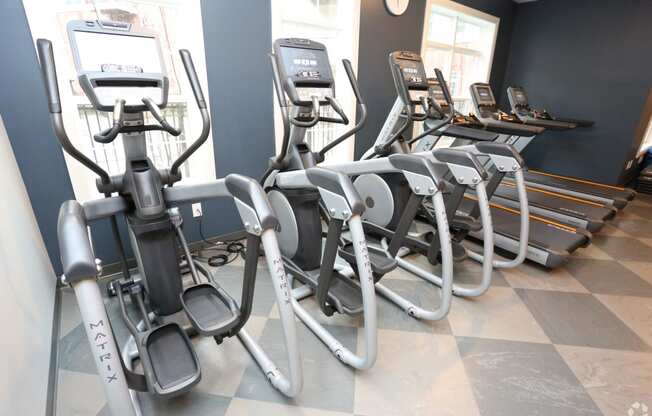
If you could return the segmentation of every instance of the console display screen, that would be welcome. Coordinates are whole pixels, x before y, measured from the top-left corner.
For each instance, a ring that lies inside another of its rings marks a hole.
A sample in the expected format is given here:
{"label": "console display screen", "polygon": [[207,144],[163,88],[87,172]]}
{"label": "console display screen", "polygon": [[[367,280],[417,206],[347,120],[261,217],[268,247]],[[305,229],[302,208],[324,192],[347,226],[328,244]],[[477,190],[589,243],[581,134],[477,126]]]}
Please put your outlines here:
{"label": "console display screen", "polygon": [[332,76],[329,61],[326,52],[322,50],[297,48],[284,46],[280,48],[281,61],[286,75],[292,77],[295,82],[303,80],[308,81],[323,81],[332,82]]}
{"label": "console display screen", "polygon": [[80,66],[77,70],[93,72],[120,72],[143,73],[162,73],[164,67],[162,63],[156,38],[145,36],[132,36],[117,34],[111,34],[80,31],[74,31],[74,40],[78,53]]}
{"label": "console display screen", "polygon": [[423,65],[424,64],[420,61],[401,59],[396,59],[396,61],[399,65],[404,79],[408,86],[422,86],[427,83],[427,79]]}
{"label": "console display screen", "polygon": [[527,99],[525,95],[522,91],[518,90],[515,90],[514,93],[515,101],[516,99],[517,104],[522,105],[527,105]]}
{"label": "console display screen", "polygon": [[479,100],[477,100],[481,102],[484,104],[493,104],[494,102],[493,95],[489,87],[485,87],[484,86],[480,87],[477,87],[476,89]]}

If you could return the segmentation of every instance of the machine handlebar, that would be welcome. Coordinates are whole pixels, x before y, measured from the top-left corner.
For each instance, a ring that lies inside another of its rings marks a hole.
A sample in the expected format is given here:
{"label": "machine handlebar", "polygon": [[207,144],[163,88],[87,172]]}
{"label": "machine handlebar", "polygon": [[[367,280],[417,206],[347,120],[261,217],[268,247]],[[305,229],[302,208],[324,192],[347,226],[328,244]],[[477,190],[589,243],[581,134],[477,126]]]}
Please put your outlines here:
{"label": "machine handlebar", "polygon": [[48,102],[49,110],[50,113],[61,113],[61,105],[57,80],[56,69],[51,41],[44,39],[37,39],[37,46],[38,56],[41,67],[42,76],[45,84]]}
{"label": "machine handlebar", "polygon": [[209,113],[198,78],[192,59],[190,52],[186,48],[179,51],[189,81],[202,117],[202,130],[198,139],[189,146],[173,163],[170,169],[170,174],[173,180],[180,180],[179,167],[207,140],[211,126]]}

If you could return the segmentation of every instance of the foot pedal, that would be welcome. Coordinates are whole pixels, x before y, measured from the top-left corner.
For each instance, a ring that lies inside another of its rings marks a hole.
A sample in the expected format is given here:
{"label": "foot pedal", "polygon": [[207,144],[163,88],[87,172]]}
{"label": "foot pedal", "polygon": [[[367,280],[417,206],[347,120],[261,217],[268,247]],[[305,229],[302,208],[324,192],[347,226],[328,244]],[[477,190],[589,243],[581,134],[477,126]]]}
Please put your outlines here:
{"label": "foot pedal", "polygon": [[139,353],[146,375],[149,389],[152,393],[162,396],[178,395],[185,392],[200,381],[201,373],[198,359],[190,340],[187,335],[177,323],[169,323],[154,328],[144,333],[140,340],[141,346]]}
{"label": "foot pedal", "polygon": [[187,288],[183,293],[181,299],[184,310],[194,328],[203,336],[221,336],[226,334],[239,323],[240,311],[235,301],[220,287],[211,283],[201,283]]}
{"label": "foot pedal", "polygon": [[[368,246],[369,259],[375,281],[377,281],[383,276],[396,268],[397,264],[396,260],[387,256],[383,250],[370,246]],[[352,242],[348,243],[341,247],[338,252],[339,256],[345,260],[357,271],[357,264]]]}
{"label": "foot pedal", "polygon": [[331,281],[331,285],[328,292],[328,303],[340,313],[349,314],[347,315],[359,314],[363,309],[362,296],[360,286],[354,281],[334,271],[334,274]]}

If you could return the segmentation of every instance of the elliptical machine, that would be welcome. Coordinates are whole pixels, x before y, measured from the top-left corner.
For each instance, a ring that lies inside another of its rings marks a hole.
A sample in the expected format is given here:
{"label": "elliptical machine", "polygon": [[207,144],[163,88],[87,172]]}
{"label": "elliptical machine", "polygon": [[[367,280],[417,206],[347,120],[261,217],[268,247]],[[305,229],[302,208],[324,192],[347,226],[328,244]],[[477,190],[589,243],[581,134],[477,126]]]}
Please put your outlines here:
{"label": "elliptical machine", "polygon": [[[195,335],[213,337],[219,345],[224,338],[237,335],[274,386],[287,396],[296,396],[302,387],[302,371],[289,288],[274,230],[278,222],[259,184],[252,179],[236,174],[202,184],[172,186],[181,180],[180,166],[207,140],[210,128],[209,112],[189,52],[181,49],[180,55],[202,117],[202,134],[174,162],[169,169],[158,169],[147,156],[146,131],[164,131],[175,136],[181,133],[164,118],[162,110],[167,105],[168,81],[157,37],[148,33],[135,33],[127,23],[91,21],[70,21],[68,32],[80,84],[96,110],[113,112],[113,126],[95,135],[95,142],[110,143],[122,134],[127,169],[123,174],[111,176],[101,167],[83,154],[70,142],[64,127],[51,41],[41,39],[36,43],[47,94],[51,118],[57,138],[66,152],[98,175],[97,189],[107,197],[82,204],[74,200],[64,202],[59,212],[58,237],[63,267],[62,283],[71,285],[77,298],[85,330],[111,412],[115,415],[141,415],[136,391],[148,392],[157,396],[173,396],[186,392],[200,381],[201,373],[199,361],[189,337]],[[177,206],[219,197],[232,198],[247,232],[247,244],[243,287],[239,303],[220,287],[211,272],[193,259],[181,228],[182,219]],[[95,256],[90,237],[90,223],[97,220],[124,214],[140,278],[119,285],[117,292],[122,318],[131,334],[120,354],[97,282],[102,263]],[[288,356],[289,376],[284,375],[243,328],[251,313],[260,244],[264,247],[268,270],[273,281]],[[97,45],[99,41],[112,58],[106,63],[96,64],[89,56]],[[193,284],[183,285],[181,269],[189,269]],[[145,111],[149,112],[159,124],[145,124]],[[133,361],[140,359],[142,374],[133,370]],[[159,57],[156,63],[144,57],[154,56]],[[125,293],[130,295],[131,305],[127,304]],[[128,43],[129,54],[122,53]]]}
{"label": "elliptical machine", "polygon": [[[515,266],[522,262],[524,255],[508,263],[493,259],[493,231],[486,186],[489,179],[483,160],[488,158],[505,170],[521,169],[520,156],[509,146],[483,142],[472,146],[457,147],[453,149],[434,148],[434,142],[430,136],[442,134],[455,134],[465,136],[479,136],[472,130],[461,128],[452,128],[449,124],[455,115],[452,98],[447,88],[440,90],[451,107],[445,116],[426,127],[425,123],[437,105],[430,96],[430,87],[421,58],[418,54],[407,51],[397,51],[389,54],[389,63],[397,94],[395,102],[373,146],[363,156],[363,160],[398,154],[411,154],[438,159],[440,152],[456,150],[472,160],[472,164],[449,163],[450,171],[445,178],[451,185],[446,200],[446,210],[450,223],[456,260],[461,261],[469,257],[482,263],[480,282],[472,286],[454,284],[453,294],[466,297],[476,297],[485,293],[490,287],[493,267]],[[441,227],[437,227],[432,220],[434,210],[430,201],[425,201],[420,212],[422,231],[413,233],[414,237],[430,243],[425,250],[412,250],[426,257],[432,265],[438,265],[439,257],[436,236],[443,231]],[[363,195],[371,194],[393,178],[373,176],[357,178],[356,185]],[[430,271],[418,266],[406,259],[400,258],[399,266],[436,285],[441,286],[441,278]],[[480,232],[484,241],[482,253],[474,252],[461,244],[470,229]],[[471,189],[475,204],[474,215],[461,215],[458,208]],[[413,137],[409,137],[413,126],[417,122],[424,123],[424,132]],[[522,234],[523,248],[527,247],[527,232],[528,216],[523,219],[526,231]],[[445,86],[441,72],[436,68],[435,73],[440,83]],[[398,182],[394,187],[402,186]]]}

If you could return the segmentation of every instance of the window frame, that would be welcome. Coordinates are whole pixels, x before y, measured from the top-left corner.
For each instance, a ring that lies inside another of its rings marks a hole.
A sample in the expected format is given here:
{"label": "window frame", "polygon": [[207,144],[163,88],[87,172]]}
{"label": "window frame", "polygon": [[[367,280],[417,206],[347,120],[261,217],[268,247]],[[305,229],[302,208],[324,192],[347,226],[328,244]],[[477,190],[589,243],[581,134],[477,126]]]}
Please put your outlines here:
{"label": "window frame", "polygon": [[[425,6],[421,46],[421,56],[425,58],[428,49],[445,50],[450,53],[449,57],[451,64],[446,72],[446,68],[439,68],[443,73],[445,78],[449,83],[452,76],[453,59],[456,53],[466,56],[470,56],[483,57],[483,52],[475,49],[456,46],[457,34],[457,29],[459,17],[455,15],[455,30],[452,45],[445,44],[438,42],[428,40],[432,7],[435,6],[441,7],[449,10],[456,14],[463,14],[472,18],[478,19],[494,25],[494,31],[491,43],[490,51],[487,57],[488,61],[487,69],[483,79],[478,79],[473,82],[489,82],[490,77],[493,65],[497,38],[500,27],[500,18],[464,5],[455,2],[451,0],[427,0]],[[460,96],[453,96],[453,101],[468,101],[470,97]]]}

